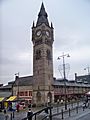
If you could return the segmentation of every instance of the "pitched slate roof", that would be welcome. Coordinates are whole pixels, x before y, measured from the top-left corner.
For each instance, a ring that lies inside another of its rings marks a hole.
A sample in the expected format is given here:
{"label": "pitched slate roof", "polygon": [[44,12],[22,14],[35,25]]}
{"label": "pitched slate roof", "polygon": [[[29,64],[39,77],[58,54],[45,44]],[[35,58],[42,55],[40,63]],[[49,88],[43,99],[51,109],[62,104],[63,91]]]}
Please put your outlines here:
{"label": "pitched slate roof", "polygon": [[82,87],[90,87],[90,84],[79,83],[75,81],[68,81],[64,82],[63,80],[54,80],[53,85],[54,86],[65,86],[66,83],[66,86],[70,86],[74,87],[75,86],[80,87],[84,86]]}
{"label": "pitched slate roof", "polygon": [[15,81],[14,86],[18,86],[16,85],[23,86],[28,86],[32,85],[33,80],[33,76],[27,76],[25,77],[18,77]]}
{"label": "pitched slate roof", "polygon": [[0,87],[0,90],[7,89],[11,89],[12,87],[12,85],[10,84],[3,86]]}
{"label": "pitched slate roof", "polygon": [[80,76],[76,76],[76,80],[79,81],[83,82],[86,81],[90,84],[90,75],[84,75]]}
{"label": "pitched slate roof", "polygon": [[0,91],[0,97],[7,97],[11,96],[12,92],[7,91],[9,92],[4,91]]}

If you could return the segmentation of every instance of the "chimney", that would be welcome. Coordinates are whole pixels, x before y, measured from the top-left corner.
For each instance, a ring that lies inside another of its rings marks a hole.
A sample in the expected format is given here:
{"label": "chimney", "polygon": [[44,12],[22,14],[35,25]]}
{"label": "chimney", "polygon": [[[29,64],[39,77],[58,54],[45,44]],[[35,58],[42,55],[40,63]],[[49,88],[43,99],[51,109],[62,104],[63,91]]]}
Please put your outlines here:
{"label": "chimney", "polygon": [[77,81],[77,73],[75,73],[75,81]]}

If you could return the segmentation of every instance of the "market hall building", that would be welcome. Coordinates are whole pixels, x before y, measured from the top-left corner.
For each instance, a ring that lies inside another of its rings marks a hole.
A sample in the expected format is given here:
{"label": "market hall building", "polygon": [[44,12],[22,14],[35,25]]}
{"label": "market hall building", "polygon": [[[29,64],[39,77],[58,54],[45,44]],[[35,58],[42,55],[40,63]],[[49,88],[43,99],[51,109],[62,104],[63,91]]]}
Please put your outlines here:
{"label": "market hall building", "polygon": [[[61,80],[57,80],[57,79],[53,77],[53,50],[54,34],[54,30],[52,22],[49,24],[47,11],[46,13],[45,9],[44,4],[42,3],[40,11],[38,15],[38,18],[36,23],[33,22],[32,29],[32,34],[33,52],[33,76],[28,76],[20,77],[17,74],[14,82],[11,86],[11,95],[9,96],[17,96],[17,100],[24,100],[30,104],[30,103],[38,105],[44,105],[49,102],[57,102],[58,98],[60,100],[65,100],[65,93],[67,98],[68,102],[69,100],[78,99],[81,97],[90,90],[90,84],[89,84],[86,82],[80,81],[82,82],[74,81],[67,81],[69,80],[64,81],[63,79]],[[66,86],[66,93],[65,92],[65,84]],[[90,80],[90,77],[89,78]],[[2,88],[3,90],[3,87]]]}

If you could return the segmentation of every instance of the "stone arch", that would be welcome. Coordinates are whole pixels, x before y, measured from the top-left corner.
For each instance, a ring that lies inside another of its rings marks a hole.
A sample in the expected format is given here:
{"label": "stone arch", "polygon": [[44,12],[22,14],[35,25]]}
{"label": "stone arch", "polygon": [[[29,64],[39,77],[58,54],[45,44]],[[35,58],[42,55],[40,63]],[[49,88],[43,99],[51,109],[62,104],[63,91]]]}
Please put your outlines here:
{"label": "stone arch", "polygon": [[47,49],[46,53],[47,55],[47,59],[50,60],[51,60],[51,54],[50,50]]}
{"label": "stone arch", "polygon": [[39,49],[40,50],[36,50],[36,60],[42,59],[41,58],[41,50]]}
{"label": "stone arch", "polygon": [[41,100],[41,92],[38,91],[36,94],[37,102],[40,102]]}
{"label": "stone arch", "polygon": [[48,103],[51,103],[52,101],[52,93],[50,92],[49,91],[47,95],[48,101]]}

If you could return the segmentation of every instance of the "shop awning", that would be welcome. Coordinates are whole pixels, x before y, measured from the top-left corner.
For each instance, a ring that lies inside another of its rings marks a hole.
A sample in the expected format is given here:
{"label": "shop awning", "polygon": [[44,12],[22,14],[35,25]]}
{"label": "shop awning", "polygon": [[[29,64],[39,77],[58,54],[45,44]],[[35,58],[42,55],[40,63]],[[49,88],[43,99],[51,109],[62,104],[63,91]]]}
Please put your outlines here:
{"label": "shop awning", "polygon": [[0,97],[0,101],[1,103],[4,99],[4,97]]}
{"label": "shop awning", "polygon": [[90,91],[85,94],[88,95],[89,95],[90,97]]}
{"label": "shop awning", "polygon": [[13,96],[9,97],[6,101],[12,101],[16,100],[17,96]]}

